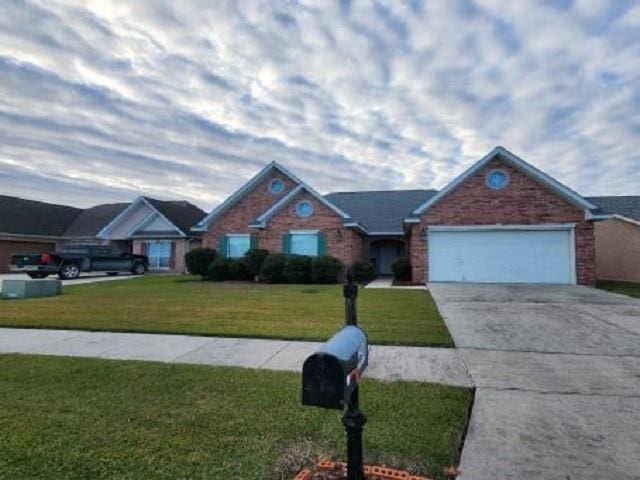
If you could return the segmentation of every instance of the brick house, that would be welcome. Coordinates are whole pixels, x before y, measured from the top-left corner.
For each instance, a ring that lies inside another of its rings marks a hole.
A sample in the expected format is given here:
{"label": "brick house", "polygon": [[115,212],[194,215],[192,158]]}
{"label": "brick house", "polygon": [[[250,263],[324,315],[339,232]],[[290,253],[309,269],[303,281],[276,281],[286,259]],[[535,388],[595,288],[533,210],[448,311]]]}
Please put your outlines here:
{"label": "brick house", "polygon": [[272,162],[199,222],[193,229],[203,233],[203,245],[217,249],[228,257],[242,256],[247,249],[258,247],[278,252],[312,255],[330,254],[349,266],[359,259],[371,259],[379,273],[390,274],[390,265],[396,257],[410,257],[414,282],[437,281],[591,284],[595,281],[595,250],[594,221],[603,218],[598,206],[503,148],[497,147],[438,192],[434,190],[414,190],[379,192],[346,192],[321,195],[279,163]]}

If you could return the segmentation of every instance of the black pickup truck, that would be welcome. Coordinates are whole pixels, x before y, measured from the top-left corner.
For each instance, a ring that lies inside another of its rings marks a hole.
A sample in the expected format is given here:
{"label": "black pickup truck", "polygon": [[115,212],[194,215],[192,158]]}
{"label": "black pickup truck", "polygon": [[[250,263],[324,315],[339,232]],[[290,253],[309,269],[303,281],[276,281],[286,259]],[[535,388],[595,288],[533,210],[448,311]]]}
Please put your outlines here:
{"label": "black pickup truck", "polygon": [[45,278],[49,275],[56,274],[62,279],[74,279],[79,277],[82,272],[90,272],[103,271],[115,276],[118,272],[130,272],[137,275],[142,275],[148,270],[148,256],[138,255],[119,251],[116,247],[105,245],[88,245],[73,244],[63,247],[60,251],[42,254],[12,254],[10,268],[12,272],[22,272],[33,278]]}

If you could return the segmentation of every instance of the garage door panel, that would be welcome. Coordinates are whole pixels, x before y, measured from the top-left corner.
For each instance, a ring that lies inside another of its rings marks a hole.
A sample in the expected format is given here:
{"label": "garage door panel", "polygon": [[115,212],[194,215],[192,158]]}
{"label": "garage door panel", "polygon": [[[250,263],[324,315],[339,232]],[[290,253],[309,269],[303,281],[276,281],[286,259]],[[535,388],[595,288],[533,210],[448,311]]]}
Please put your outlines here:
{"label": "garage door panel", "polygon": [[569,230],[515,231],[506,231],[443,231],[429,232],[428,237],[429,249],[429,276],[431,281],[446,281],[492,283],[573,283],[572,266],[571,232]]}

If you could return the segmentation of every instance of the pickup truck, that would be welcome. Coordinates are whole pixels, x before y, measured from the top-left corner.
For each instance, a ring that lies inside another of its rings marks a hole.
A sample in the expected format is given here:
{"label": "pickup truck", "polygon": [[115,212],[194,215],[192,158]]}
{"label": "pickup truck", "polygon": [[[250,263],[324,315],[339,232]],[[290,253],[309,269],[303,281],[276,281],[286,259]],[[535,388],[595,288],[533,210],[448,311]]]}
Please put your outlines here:
{"label": "pickup truck", "polygon": [[45,278],[50,275],[57,274],[60,279],[74,279],[79,277],[82,272],[90,272],[103,271],[110,275],[116,275],[120,272],[130,272],[136,275],[142,275],[148,270],[148,257],[143,255],[136,255],[119,251],[116,247],[105,245],[87,245],[74,244],[64,246],[60,251],[42,254],[12,254],[10,268],[12,272],[22,272],[33,278]]}

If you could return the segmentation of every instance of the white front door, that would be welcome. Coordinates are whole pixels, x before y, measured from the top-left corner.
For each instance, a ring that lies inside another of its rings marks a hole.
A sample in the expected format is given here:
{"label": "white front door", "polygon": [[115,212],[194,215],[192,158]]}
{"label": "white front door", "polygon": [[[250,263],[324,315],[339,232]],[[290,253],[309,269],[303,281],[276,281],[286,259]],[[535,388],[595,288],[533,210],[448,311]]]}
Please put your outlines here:
{"label": "white front door", "polygon": [[518,283],[555,283],[564,284],[575,283],[575,268],[572,229],[538,230],[471,230],[428,231],[428,258],[429,280],[435,282]]}

